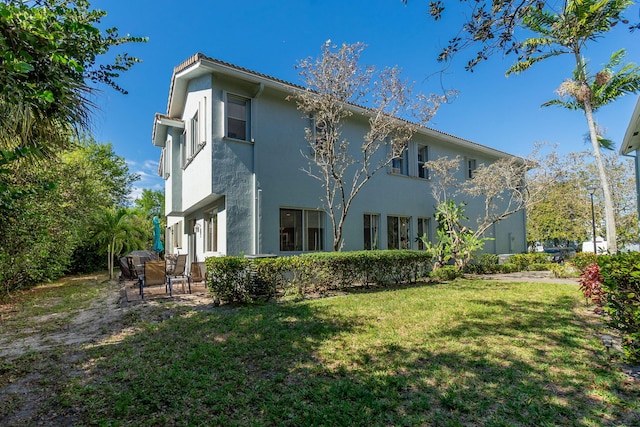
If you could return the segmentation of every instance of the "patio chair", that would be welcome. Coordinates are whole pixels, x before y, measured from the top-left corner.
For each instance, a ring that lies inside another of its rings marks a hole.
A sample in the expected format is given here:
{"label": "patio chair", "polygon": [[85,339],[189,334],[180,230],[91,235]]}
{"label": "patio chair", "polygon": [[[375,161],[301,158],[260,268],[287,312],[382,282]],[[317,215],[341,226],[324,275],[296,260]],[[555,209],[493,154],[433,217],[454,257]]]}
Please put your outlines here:
{"label": "patio chair", "polygon": [[191,283],[195,284],[197,283],[201,283],[206,286],[206,264],[203,262],[192,262],[190,269],[190,279]]}
{"label": "patio chair", "polygon": [[144,288],[152,286],[163,285],[165,286],[165,292],[169,292],[170,296],[172,296],[172,290],[170,282],[167,279],[165,268],[165,262],[162,260],[153,260],[144,262],[142,273],[138,272],[140,292],[141,298],[144,299]]}
{"label": "patio chair", "polygon": [[175,267],[171,273],[166,273],[168,285],[171,292],[172,287],[172,283],[177,281],[182,283],[183,287],[183,291],[185,291],[185,281],[188,285],[189,293],[191,293],[191,281],[190,277],[186,272],[186,268],[187,254],[182,254],[177,256]]}

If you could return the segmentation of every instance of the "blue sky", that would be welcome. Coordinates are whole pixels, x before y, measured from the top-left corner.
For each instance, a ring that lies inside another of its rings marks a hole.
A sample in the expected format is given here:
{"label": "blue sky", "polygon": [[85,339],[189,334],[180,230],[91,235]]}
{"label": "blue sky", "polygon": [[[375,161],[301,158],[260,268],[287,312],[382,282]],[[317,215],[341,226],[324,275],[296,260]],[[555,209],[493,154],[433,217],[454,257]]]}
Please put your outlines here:
{"label": "blue sky", "polygon": [[[126,159],[132,171],[142,175],[137,188],[163,189],[164,182],[156,173],[160,150],[152,145],[151,137],[154,113],[165,113],[173,68],[196,52],[295,83],[301,83],[294,66],[301,59],[319,54],[321,45],[329,39],[336,44],[362,42],[368,45],[361,62],[381,67],[398,65],[407,79],[416,82],[416,89],[426,93],[440,93],[443,87],[460,91],[458,96],[451,104],[443,105],[430,124],[432,128],[513,154],[525,156],[531,152],[536,142],[557,143],[561,152],[578,151],[590,148],[584,142],[587,126],[583,114],[556,107],[540,108],[542,103],[556,97],[554,91],[573,71],[573,58],[567,55],[536,66],[522,74],[505,77],[504,73],[515,58],[497,55],[470,73],[463,68],[472,51],[464,53],[442,73],[443,64],[436,62],[436,55],[458,29],[464,11],[452,9],[444,21],[434,24],[426,14],[428,2],[424,0],[410,0],[407,6],[399,0],[234,0],[150,0],[114,1],[92,1],[92,7],[109,13],[102,22],[105,27],[116,26],[122,34],[149,37],[148,43],[125,45],[120,49],[144,60],[120,77],[119,84],[130,92],[124,96],[105,87],[94,99],[99,107],[94,117],[93,131],[98,142],[112,142],[116,153]],[[627,60],[640,63],[640,30],[632,33],[620,26],[585,52],[594,69],[605,62],[613,51],[623,48],[627,49]],[[637,96],[628,96],[600,110],[595,118],[619,147],[637,100]],[[636,3],[629,11],[629,19],[634,22],[640,19]],[[447,2],[447,6],[456,6],[458,2]]]}

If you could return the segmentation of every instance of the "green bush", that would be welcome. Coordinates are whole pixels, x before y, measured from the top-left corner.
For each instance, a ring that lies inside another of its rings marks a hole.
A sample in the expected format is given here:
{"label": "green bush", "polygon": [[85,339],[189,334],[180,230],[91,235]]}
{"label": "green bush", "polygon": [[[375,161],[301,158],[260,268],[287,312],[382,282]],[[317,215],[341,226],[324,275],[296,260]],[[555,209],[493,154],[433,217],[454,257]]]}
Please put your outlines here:
{"label": "green bush", "polygon": [[498,255],[494,254],[483,253],[478,257],[474,258],[471,262],[466,265],[464,271],[465,273],[474,274],[490,274],[498,272],[498,265],[499,259]]}
{"label": "green bush", "polygon": [[555,264],[548,262],[544,262],[546,263],[533,263],[528,266],[528,270],[531,271],[543,271],[552,270],[552,269]]}
{"label": "green bush", "polygon": [[269,297],[279,293],[286,295],[302,295],[318,291],[349,288],[349,287],[374,284],[381,285],[413,282],[422,277],[427,277],[432,268],[430,256],[425,251],[394,250],[378,251],[326,252],[274,258],[262,258],[250,261],[243,258],[233,257],[207,258],[208,284],[214,294],[225,300],[247,302],[255,300],[255,295],[259,294]]}
{"label": "green bush", "polygon": [[498,265],[498,269],[497,273],[504,273],[502,274],[514,273],[520,271],[521,271],[518,265],[513,263],[506,263]]}
{"label": "green bush", "polygon": [[431,278],[435,280],[440,282],[445,281],[450,281],[455,279],[460,276],[460,272],[456,268],[455,266],[445,266],[433,271],[431,274]]}
{"label": "green bush", "polygon": [[595,254],[591,252],[579,252],[571,261],[576,268],[582,273],[591,265],[598,262],[599,255]]}
{"label": "green bush", "polygon": [[515,264],[519,271],[527,271],[532,264],[545,264],[549,262],[549,255],[545,253],[541,252],[533,252],[535,253],[517,254],[512,255],[509,259],[509,263]]}
{"label": "green bush", "polygon": [[553,264],[553,263],[549,265],[551,271],[556,278],[576,278],[580,276],[580,272],[572,263],[558,264]]}
{"label": "green bush", "polygon": [[212,293],[221,299],[230,302],[252,302],[251,296],[252,278],[249,260],[240,257],[228,256],[222,257],[211,257],[206,259],[207,273],[207,285]]}
{"label": "green bush", "polygon": [[609,316],[608,324],[622,333],[622,346],[628,363],[635,363],[640,362],[640,252],[612,255],[599,255],[597,259],[602,279],[602,289],[606,296],[605,311]]}

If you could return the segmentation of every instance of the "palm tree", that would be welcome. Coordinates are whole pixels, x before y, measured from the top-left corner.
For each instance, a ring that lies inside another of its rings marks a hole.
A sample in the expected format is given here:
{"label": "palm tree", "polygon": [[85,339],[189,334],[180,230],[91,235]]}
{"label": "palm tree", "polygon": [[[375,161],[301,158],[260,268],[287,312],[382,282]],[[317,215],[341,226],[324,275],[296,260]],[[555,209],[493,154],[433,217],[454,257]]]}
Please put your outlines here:
{"label": "palm tree", "polygon": [[587,61],[581,56],[586,43],[594,41],[601,37],[618,23],[623,21],[622,14],[626,8],[634,3],[630,0],[568,0],[563,10],[557,13],[541,8],[532,7],[523,19],[523,26],[538,36],[526,40],[522,45],[524,50],[517,63],[507,71],[507,75],[520,72],[545,59],[568,53],[574,56],[576,65],[572,79],[562,84],[558,94],[570,101],[556,100],[550,101],[542,105],[560,105],[565,107],[584,111],[588,123],[589,135],[604,197],[607,238],[609,249],[612,253],[617,253],[615,217],[611,192],[600,151],[602,137],[598,131],[593,115],[597,109],[614,101],[622,95],[636,93],[640,90],[640,69],[633,64],[624,65],[615,73],[613,69],[619,66],[624,56],[624,50],[615,52],[608,63],[600,72],[590,75],[587,70]]}
{"label": "palm tree", "polygon": [[96,223],[93,235],[93,241],[97,242],[107,254],[108,260],[109,278],[113,280],[114,259],[124,251],[144,248],[144,240],[145,230],[137,225],[132,214],[126,208],[121,208],[117,210],[111,209],[106,209],[102,211]]}

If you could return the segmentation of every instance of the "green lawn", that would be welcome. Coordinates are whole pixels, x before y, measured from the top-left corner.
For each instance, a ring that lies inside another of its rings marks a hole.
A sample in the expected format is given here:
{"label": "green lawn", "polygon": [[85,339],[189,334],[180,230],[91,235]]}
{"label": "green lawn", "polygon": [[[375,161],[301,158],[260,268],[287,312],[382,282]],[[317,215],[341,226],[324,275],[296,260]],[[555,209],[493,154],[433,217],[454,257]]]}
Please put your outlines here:
{"label": "green lawn", "polygon": [[[43,383],[52,391],[42,404],[40,419],[55,415],[76,425],[373,426],[561,426],[640,425],[640,385],[625,378],[614,361],[610,361],[598,339],[599,327],[583,318],[584,303],[576,285],[529,284],[460,280],[456,282],[252,307],[208,307],[204,310],[171,302],[139,306],[125,313],[117,331],[81,348],[59,348],[46,354],[31,353],[5,364],[0,374],[0,388],[43,369],[51,370],[55,380]],[[15,397],[13,406],[19,407],[22,401]],[[11,409],[4,408],[0,416],[6,415]]]}

